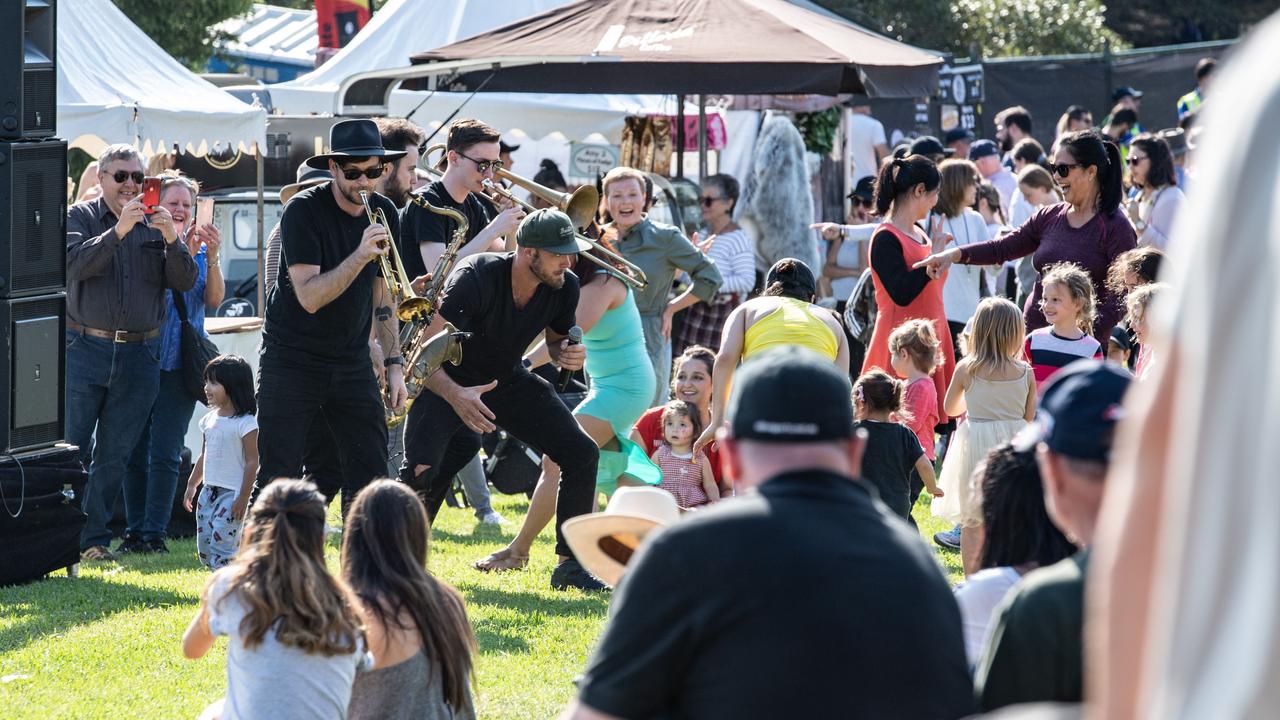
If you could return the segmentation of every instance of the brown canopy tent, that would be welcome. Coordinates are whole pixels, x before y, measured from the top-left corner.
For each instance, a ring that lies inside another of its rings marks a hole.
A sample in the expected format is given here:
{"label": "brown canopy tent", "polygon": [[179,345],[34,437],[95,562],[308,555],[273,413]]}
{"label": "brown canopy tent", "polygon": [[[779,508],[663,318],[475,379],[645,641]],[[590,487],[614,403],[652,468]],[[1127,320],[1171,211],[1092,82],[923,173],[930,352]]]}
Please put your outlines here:
{"label": "brown canopy tent", "polygon": [[358,74],[343,82],[340,92],[344,114],[375,114],[386,107],[390,92],[404,83],[419,89],[453,91],[592,93],[735,94],[821,94],[862,93],[878,97],[928,97],[936,92],[941,56],[889,39],[860,27],[803,0],[581,0],[412,57],[413,66]]}

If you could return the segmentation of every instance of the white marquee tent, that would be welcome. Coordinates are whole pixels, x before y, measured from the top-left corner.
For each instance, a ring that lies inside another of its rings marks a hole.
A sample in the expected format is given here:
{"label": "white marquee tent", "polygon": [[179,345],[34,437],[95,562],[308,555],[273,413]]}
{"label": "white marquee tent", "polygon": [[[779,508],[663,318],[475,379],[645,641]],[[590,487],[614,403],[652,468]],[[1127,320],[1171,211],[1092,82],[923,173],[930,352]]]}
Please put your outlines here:
{"label": "white marquee tent", "polygon": [[93,154],[109,143],[124,142],[152,149],[176,146],[201,155],[216,145],[251,151],[254,141],[265,146],[266,114],[263,108],[247,105],[192,73],[164,51],[124,15],[110,0],[79,0],[59,4],[57,30],[57,136]]}
{"label": "white marquee tent", "polygon": [[[453,42],[565,4],[566,0],[390,0],[345,48],[318,69],[294,80],[269,86],[273,105],[286,114],[339,114],[337,93],[341,82],[355,73],[406,66],[412,54]],[[468,101],[460,116],[481,118],[502,132],[538,139],[556,131],[573,140],[584,140],[596,132],[614,144],[620,140],[623,116],[648,112],[675,114],[674,96],[478,93]],[[428,99],[426,92],[398,91],[393,95],[389,114],[404,117],[427,99],[411,118],[420,125],[434,128],[468,98],[466,93],[437,93]]]}

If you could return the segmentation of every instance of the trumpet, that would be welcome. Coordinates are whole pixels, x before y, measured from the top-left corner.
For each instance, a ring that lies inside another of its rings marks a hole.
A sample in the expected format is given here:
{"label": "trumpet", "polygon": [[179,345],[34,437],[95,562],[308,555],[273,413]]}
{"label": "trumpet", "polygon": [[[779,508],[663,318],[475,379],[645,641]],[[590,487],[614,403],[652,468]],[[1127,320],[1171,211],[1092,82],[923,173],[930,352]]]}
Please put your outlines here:
{"label": "trumpet", "polygon": [[[581,233],[581,229],[591,224],[599,205],[599,193],[591,186],[582,186],[571,193],[557,191],[503,169],[499,169],[494,172],[495,177],[505,180],[548,202],[569,216],[575,228],[575,239],[590,245],[595,252],[584,253],[585,258],[601,267],[635,289],[643,289],[648,283],[645,273],[636,265],[608,248],[598,241]],[[531,204],[489,179],[485,179],[483,183],[490,201],[505,199],[531,212],[536,209]],[[446,145],[442,143],[430,146],[423,155],[424,164],[429,172],[439,178],[443,173],[425,159],[437,151],[446,151]]]}
{"label": "trumpet", "polygon": [[379,264],[388,292],[397,306],[397,316],[401,322],[407,322],[430,308],[430,302],[414,293],[393,238],[383,210],[372,206],[368,192],[360,190],[359,195],[364,206],[370,223],[382,225],[387,230],[388,238],[381,246],[389,250],[387,255],[379,255]]}

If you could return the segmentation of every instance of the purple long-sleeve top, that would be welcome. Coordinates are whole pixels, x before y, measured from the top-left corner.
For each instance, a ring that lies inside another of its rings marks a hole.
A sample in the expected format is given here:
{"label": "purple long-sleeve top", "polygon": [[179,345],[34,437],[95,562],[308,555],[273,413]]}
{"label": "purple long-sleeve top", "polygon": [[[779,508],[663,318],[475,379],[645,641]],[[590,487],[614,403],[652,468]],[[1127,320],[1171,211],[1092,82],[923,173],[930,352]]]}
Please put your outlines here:
{"label": "purple long-sleeve top", "polygon": [[1073,262],[1084,268],[1090,275],[1098,301],[1098,312],[1094,327],[1095,336],[1105,348],[1111,331],[1122,315],[1122,300],[1106,287],[1107,270],[1118,255],[1137,246],[1135,231],[1124,213],[1118,210],[1110,214],[1100,212],[1081,227],[1073,229],[1066,218],[1071,205],[1065,202],[1041,209],[1016,230],[996,240],[968,245],[961,249],[960,263],[992,265],[1031,255],[1038,277],[1023,312],[1028,331],[1048,325],[1040,309],[1042,290],[1040,277],[1048,266],[1061,262]]}

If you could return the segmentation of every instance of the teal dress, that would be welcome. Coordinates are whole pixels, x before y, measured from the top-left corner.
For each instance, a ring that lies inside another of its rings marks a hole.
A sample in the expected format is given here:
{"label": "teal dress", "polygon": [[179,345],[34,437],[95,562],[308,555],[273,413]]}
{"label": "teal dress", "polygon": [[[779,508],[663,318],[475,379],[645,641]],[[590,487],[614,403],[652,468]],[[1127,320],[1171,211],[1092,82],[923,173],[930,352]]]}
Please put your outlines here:
{"label": "teal dress", "polygon": [[597,485],[602,491],[611,492],[620,474],[647,484],[655,484],[660,481],[660,474],[644,454],[643,450],[627,439],[633,425],[649,407],[656,390],[655,373],[646,353],[641,321],[633,293],[629,288],[624,302],[617,307],[607,311],[582,339],[587,352],[585,370],[591,381],[588,393],[575,410],[575,414],[592,416],[610,423],[620,446],[620,451],[601,451]]}

